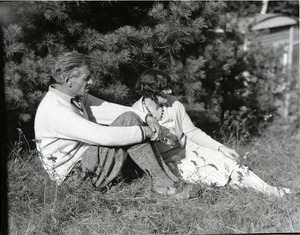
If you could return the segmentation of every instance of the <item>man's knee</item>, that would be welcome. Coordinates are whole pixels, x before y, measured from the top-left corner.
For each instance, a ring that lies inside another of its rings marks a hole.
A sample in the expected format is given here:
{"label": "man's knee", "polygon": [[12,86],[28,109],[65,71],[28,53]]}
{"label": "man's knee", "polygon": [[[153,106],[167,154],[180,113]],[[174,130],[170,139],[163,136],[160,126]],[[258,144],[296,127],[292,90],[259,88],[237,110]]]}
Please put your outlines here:
{"label": "man's knee", "polygon": [[143,122],[139,116],[135,113],[131,111],[129,111],[120,115],[112,124],[112,126],[129,126],[142,125],[143,123]]}
{"label": "man's knee", "polygon": [[123,116],[122,117],[136,120],[140,120],[141,121],[140,117],[134,112],[132,111],[128,111],[119,116]]}

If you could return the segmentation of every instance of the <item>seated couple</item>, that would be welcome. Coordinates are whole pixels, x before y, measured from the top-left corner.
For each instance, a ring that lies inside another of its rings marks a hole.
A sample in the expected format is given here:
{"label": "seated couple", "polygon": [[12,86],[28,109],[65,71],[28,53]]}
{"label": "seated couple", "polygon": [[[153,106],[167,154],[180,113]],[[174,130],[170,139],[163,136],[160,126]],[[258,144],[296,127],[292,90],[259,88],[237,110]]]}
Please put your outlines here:
{"label": "seated couple", "polygon": [[91,183],[98,188],[104,188],[115,178],[120,174],[125,161],[128,156],[145,172],[151,176],[152,180],[153,190],[160,194],[180,199],[189,198],[189,188],[179,189],[173,184],[181,179],[192,184],[202,183],[213,184],[220,186],[228,185],[252,188],[265,194],[280,197],[289,192],[289,189],[277,188],[269,185],[245,167],[240,167],[236,161],[238,154],[233,150],[219,143],[194,126],[181,103],[174,97],[169,95],[170,91],[169,87],[170,77],[160,71],[150,70],[142,75],[138,86],[143,97],[131,107],[110,103],[87,94],[93,82],[89,66],[90,61],[87,56],[74,52],[68,52],[58,58],[53,69],[53,76],[57,83],[50,86],[48,91],[38,107],[35,119],[35,133],[37,141],[37,146],[43,166],[48,173],[51,179],[59,185],[63,182],[70,184],[86,181]]}

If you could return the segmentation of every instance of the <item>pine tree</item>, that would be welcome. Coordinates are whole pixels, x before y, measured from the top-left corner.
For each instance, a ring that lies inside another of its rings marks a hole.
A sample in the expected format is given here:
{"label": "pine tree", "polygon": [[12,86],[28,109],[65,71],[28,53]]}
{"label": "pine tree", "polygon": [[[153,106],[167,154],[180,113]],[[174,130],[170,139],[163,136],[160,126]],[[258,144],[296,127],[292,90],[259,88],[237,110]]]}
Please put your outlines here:
{"label": "pine tree", "polygon": [[[6,9],[10,13],[4,24],[6,102],[11,130],[20,123],[21,126],[27,125],[32,136],[33,118],[38,104],[50,84],[54,82],[51,76],[51,65],[55,60],[56,56],[64,51],[73,50],[88,54],[92,60],[91,66],[95,79],[92,94],[110,101],[130,105],[139,97],[135,89],[135,83],[143,71],[150,68],[160,69],[171,75],[173,83],[173,91],[186,106],[194,122],[203,129],[209,132],[220,129],[221,124],[229,130],[235,122],[237,126],[242,125],[246,133],[252,124],[245,124],[245,118],[252,114],[257,121],[272,111],[272,95],[266,96],[267,106],[256,97],[262,93],[266,84],[271,87],[272,83],[266,75],[270,68],[259,68],[258,58],[266,58],[272,62],[273,56],[265,51],[253,48],[252,52],[244,53],[241,49],[245,35],[238,30],[239,17],[251,15],[260,7],[258,3],[197,1],[151,2],[12,2],[0,3],[0,7]],[[251,68],[250,78],[244,74]],[[219,34],[217,28],[221,28],[224,32]]]}

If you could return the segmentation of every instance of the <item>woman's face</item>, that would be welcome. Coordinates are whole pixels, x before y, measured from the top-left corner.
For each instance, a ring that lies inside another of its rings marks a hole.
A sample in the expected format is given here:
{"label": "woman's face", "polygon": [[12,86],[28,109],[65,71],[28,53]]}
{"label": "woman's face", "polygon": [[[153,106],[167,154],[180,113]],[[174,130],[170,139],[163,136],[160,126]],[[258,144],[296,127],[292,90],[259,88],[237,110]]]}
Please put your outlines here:
{"label": "woman's face", "polygon": [[157,100],[158,105],[159,104],[163,104],[162,105],[167,103],[168,99],[167,101],[167,96],[171,94],[172,94],[172,90],[170,89],[165,89],[161,91],[159,95],[156,96]]}

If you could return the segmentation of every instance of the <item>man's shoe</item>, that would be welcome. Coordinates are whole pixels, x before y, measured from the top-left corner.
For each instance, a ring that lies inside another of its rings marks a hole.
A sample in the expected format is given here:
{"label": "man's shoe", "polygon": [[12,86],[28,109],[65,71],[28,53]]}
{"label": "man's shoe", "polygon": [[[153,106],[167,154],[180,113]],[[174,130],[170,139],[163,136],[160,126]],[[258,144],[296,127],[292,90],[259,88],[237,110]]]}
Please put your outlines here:
{"label": "man's shoe", "polygon": [[190,189],[187,187],[183,188],[182,190],[178,190],[176,187],[172,186],[159,186],[161,187],[156,186],[154,189],[154,191],[161,195],[167,196],[173,198],[180,200],[186,199],[190,198],[190,192],[189,194]]}
{"label": "man's shoe", "polygon": [[169,196],[178,200],[180,200],[189,199],[190,197],[190,191],[189,187],[186,187],[184,188],[176,193],[175,193],[171,195],[169,195]]}

